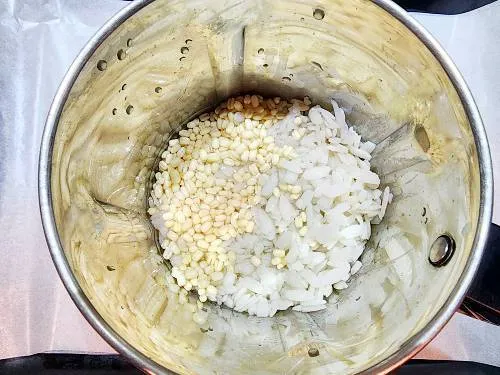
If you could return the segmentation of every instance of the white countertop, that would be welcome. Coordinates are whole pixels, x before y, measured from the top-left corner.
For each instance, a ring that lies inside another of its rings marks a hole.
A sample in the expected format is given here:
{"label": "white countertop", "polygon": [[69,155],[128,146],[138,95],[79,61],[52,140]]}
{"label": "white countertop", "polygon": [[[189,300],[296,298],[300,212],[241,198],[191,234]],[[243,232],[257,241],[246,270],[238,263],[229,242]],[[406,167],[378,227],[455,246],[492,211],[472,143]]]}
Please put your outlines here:
{"label": "white countertop", "polygon": [[[67,68],[81,48],[95,31],[113,14],[128,3],[118,0],[48,0],[43,2],[15,0],[0,3],[0,44],[2,55],[0,62],[0,331],[0,359],[49,351],[91,352],[100,353],[113,351],[90,326],[74,306],[57,275],[48,251],[40,221],[37,192],[37,167],[39,146],[45,118],[53,96]],[[490,141],[494,170],[500,172],[500,112],[494,108],[500,103],[500,21],[500,1],[472,12],[456,16],[443,16],[414,14],[436,37],[450,54],[462,72],[471,89],[483,118]],[[456,313],[452,320],[434,340],[419,354],[419,358],[471,360],[500,366],[500,328]],[[500,198],[494,208],[494,222],[500,223]]]}

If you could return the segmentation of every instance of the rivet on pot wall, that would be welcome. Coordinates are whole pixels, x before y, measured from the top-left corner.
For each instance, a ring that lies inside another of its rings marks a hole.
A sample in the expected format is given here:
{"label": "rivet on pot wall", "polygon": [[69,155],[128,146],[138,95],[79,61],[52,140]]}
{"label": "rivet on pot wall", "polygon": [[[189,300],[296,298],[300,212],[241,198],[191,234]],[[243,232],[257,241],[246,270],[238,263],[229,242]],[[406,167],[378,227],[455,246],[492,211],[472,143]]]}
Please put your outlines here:
{"label": "rivet on pot wall", "polygon": [[440,267],[446,265],[452,257],[454,253],[456,245],[454,240],[450,235],[445,234],[438,237],[431,246],[429,253],[429,261],[432,265],[436,267]]}

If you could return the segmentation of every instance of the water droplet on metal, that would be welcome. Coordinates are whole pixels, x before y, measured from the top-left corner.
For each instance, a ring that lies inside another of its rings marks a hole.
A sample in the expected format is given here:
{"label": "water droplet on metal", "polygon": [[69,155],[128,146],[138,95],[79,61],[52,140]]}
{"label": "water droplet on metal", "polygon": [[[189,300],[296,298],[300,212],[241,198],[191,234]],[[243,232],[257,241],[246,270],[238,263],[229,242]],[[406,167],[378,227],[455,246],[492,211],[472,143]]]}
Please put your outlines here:
{"label": "water droplet on metal", "polygon": [[161,87],[156,87],[155,90],[156,93],[161,93],[162,89]]}
{"label": "water droplet on metal", "polygon": [[180,52],[183,54],[187,54],[189,52],[189,48],[184,46],[180,49]]}
{"label": "water droplet on metal", "polygon": [[128,105],[126,109],[126,113],[129,115],[133,112],[134,108],[132,105]]}
{"label": "water droplet on metal", "polygon": [[125,59],[126,55],[126,52],[122,49],[120,49],[117,53],[117,57],[120,61],[121,60]]}
{"label": "water droplet on metal", "polygon": [[258,54],[263,54],[264,53],[264,49],[263,48],[259,48],[261,49],[258,49]]}
{"label": "water droplet on metal", "polygon": [[132,39],[128,39],[126,45],[128,46],[126,47],[131,47],[133,45],[133,41]]}
{"label": "water droplet on metal", "polygon": [[324,10],[317,8],[313,10],[313,17],[318,20],[322,20],[325,16],[325,14]]}
{"label": "water droplet on metal", "polygon": [[311,357],[315,357],[319,356],[319,350],[316,348],[310,348],[308,351],[308,355]]}
{"label": "water droplet on metal", "polygon": [[438,237],[431,246],[429,253],[429,261],[433,266],[440,267],[446,265],[452,257],[454,253],[456,245],[454,240],[450,235],[445,234]]}
{"label": "water droplet on metal", "polygon": [[121,88],[122,90],[126,90],[125,89],[127,86],[127,84],[123,84]]}
{"label": "water droplet on metal", "polygon": [[188,44],[192,42],[192,39],[186,39],[185,42],[185,44]]}
{"label": "water droplet on metal", "polygon": [[117,109],[115,108],[113,108],[112,113],[114,115],[116,115],[117,111]]}
{"label": "water droplet on metal", "polygon": [[107,66],[107,62],[104,60],[99,60],[97,63],[97,69],[101,71],[102,71],[106,70]]}

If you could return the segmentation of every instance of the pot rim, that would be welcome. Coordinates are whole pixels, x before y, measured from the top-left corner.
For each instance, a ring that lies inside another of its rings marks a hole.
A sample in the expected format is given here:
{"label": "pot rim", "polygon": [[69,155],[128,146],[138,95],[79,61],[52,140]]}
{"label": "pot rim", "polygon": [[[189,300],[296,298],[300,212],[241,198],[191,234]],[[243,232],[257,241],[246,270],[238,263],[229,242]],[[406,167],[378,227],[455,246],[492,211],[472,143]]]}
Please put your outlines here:
{"label": "pot rim", "polygon": [[[386,373],[399,366],[420,351],[445,325],[459,306],[469,287],[479,266],[487,240],[492,215],[493,197],[493,176],[492,165],[486,133],[478,110],[471,93],[459,71],[445,51],[429,32],[403,9],[389,0],[371,0],[377,5],[397,19],[419,38],[422,43],[428,48],[442,66],[456,90],[464,108],[470,124],[477,150],[480,173],[480,202],[477,229],[469,258],[460,277],[443,306],[426,326],[401,345],[400,349],[395,352],[382,361],[361,372],[362,374],[375,373]],[[162,373],[173,374],[173,372],[144,355],[132,346],[115,331],[98,313],[79,285],[69,265],[59,238],[53,212],[51,182],[52,151],[58,123],[65,103],[73,85],[87,62],[102,42],[122,23],[154,0],[139,0],[125,7],[107,21],[87,43],[71,65],[57,91],[48,113],[42,138],[39,159],[38,190],[40,210],[44,232],[51,256],[58,273],[73,301],[89,323],[107,343],[133,363],[137,367],[148,373]]]}

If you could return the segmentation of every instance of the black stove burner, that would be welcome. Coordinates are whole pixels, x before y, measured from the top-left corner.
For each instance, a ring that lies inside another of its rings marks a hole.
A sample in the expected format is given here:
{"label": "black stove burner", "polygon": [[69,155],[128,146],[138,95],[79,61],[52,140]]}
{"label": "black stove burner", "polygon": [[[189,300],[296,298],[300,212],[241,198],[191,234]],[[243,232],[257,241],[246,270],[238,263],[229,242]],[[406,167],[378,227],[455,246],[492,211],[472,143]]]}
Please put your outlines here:
{"label": "black stove burner", "polygon": [[[123,357],[116,355],[61,354],[49,353],[51,354],[38,354],[30,356],[0,360],[0,374],[19,375],[29,374],[46,375],[77,375],[81,374],[98,375],[139,375],[144,373],[130,365]],[[423,374],[444,375],[500,375],[500,368],[484,364],[464,361],[443,361],[411,360],[392,373],[396,375],[419,375]]]}

